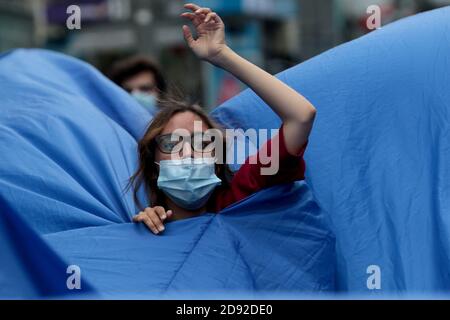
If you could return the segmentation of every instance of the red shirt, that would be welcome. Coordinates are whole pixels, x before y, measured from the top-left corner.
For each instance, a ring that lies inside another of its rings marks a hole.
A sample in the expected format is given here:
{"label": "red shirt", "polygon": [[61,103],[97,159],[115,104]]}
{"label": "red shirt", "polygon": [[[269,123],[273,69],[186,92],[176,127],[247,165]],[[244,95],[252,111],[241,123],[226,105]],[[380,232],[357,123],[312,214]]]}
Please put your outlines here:
{"label": "red shirt", "polygon": [[[234,175],[229,186],[225,187],[219,187],[210,199],[208,205],[209,212],[218,212],[226,207],[243,199],[265,188],[280,184],[303,180],[305,177],[305,162],[303,158],[304,153],[309,140],[307,140],[303,146],[299,155],[295,156],[290,154],[287,150],[282,126],[276,136],[266,142],[256,154],[247,158],[245,162]],[[279,161],[278,170],[275,174],[267,175],[261,174],[261,168],[269,168],[272,163],[266,160],[273,159],[272,154],[272,150],[276,151],[279,150]]]}

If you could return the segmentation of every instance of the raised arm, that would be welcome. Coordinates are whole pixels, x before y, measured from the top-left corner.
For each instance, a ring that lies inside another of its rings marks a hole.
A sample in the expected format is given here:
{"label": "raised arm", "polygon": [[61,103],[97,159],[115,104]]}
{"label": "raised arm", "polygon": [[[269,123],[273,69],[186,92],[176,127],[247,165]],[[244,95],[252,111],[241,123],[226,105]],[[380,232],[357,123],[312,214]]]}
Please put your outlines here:
{"label": "raised arm", "polygon": [[194,39],[188,26],[183,26],[184,36],[188,45],[199,58],[209,62],[229,72],[246,84],[262,98],[283,121],[285,141],[289,154],[298,155],[308,138],[314,121],[316,110],[312,104],[303,96],[275,77],[240,56],[225,44],[225,25],[219,16],[208,8],[201,8],[194,4],[186,4],[185,8],[193,11],[184,13],[180,15],[191,20],[197,32],[198,38]]}

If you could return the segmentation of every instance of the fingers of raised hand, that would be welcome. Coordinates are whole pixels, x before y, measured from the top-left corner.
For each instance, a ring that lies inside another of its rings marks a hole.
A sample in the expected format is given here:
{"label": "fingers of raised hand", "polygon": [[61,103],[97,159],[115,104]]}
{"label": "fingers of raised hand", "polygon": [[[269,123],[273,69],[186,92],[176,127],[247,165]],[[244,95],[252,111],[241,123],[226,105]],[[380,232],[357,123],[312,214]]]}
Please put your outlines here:
{"label": "fingers of raised hand", "polygon": [[196,10],[195,9],[195,14],[200,15],[206,15],[212,12],[213,11],[209,8],[200,8]]}
{"label": "fingers of raised hand", "polygon": [[217,18],[218,18],[217,14],[213,12],[210,8],[204,8],[197,6],[199,5],[191,4],[192,3],[184,5],[185,8],[190,10],[193,12],[187,12],[180,15],[182,16],[189,19],[193,22],[200,23],[204,22],[206,23],[212,19],[213,20],[217,22],[219,22]]}
{"label": "fingers of raised hand", "polygon": [[220,21],[217,14],[215,12],[211,12],[207,14],[205,18],[204,22],[207,23],[210,21],[216,22],[220,22]]}
{"label": "fingers of raised hand", "polygon": [[185,4],[184,7],[185,8],[193,11],[194,12],[199,9],[200,9],[200,6],[197,5],[192,3],[187,3],[189,4]]}
{"label": "fingers of raised hand", "polygon": [[205,15],[201,14],[202,15],[197,15],[193,13],[185,12],[180,15],[181,17],[189,19],[193,24],[196,28],[197,27],[203,23],[205,18]]}

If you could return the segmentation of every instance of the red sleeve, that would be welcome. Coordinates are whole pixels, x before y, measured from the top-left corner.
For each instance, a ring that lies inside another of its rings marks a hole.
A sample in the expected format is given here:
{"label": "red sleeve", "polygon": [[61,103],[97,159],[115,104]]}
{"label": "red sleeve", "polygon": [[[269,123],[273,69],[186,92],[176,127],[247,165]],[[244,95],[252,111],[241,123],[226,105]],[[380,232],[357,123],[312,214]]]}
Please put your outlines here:
{"label": "red sleeve", "polygon": [[[234,203],[239,201],[264,188],[276,185],[305,179],[305,162],[303,156],[309,140],[307,140],[303,146],[299,155],[295,156],[290,154],[287,150],[282,126],[276,136],[266,142],[256,154],[247,158],[245,162],[235,174],[228,188],[219,190],[213,198],[214,203],[212,206],[217,212]],[[261,172],[262,169],[267,172]]]}

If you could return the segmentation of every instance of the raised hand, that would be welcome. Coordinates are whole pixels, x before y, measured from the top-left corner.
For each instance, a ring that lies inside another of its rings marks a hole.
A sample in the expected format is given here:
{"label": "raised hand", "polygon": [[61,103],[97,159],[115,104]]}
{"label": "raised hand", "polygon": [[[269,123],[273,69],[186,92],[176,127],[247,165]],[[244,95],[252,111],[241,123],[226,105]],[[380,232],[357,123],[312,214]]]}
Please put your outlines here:
{"label": "raised hand", "polygon": [[225,27],[223,22],[219,16],[208,8],[202,8],[194,4],[187,4],[183,6],[192,12],[181,13],[181,16],[190,20],[195,28],[197,35],[197,39],[194,38],[190,29],[187,25],[183,25],[183,31],[184,37],[188,45],[196,55],[199,58],[207,61],[216,64],[220,58],[220,55],[226,47],[225,36]]}

